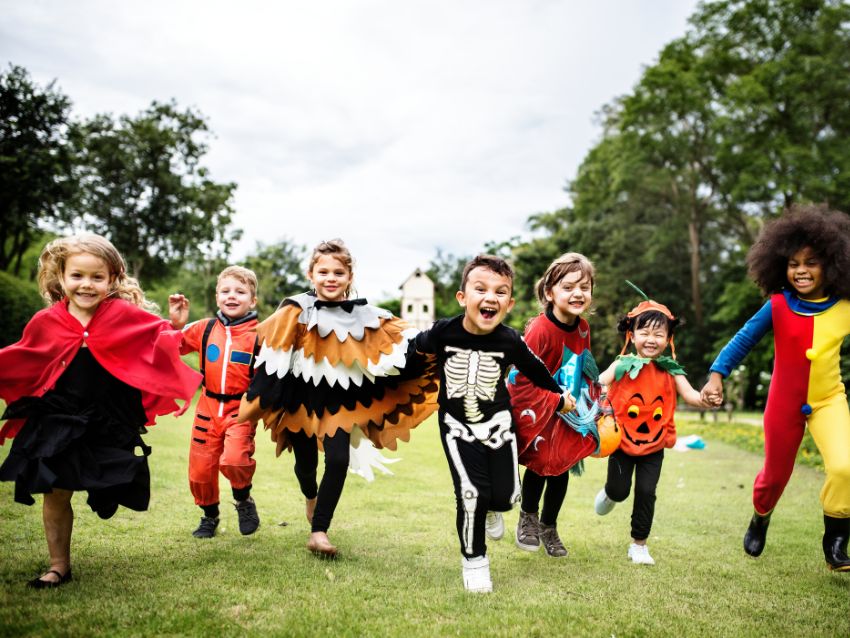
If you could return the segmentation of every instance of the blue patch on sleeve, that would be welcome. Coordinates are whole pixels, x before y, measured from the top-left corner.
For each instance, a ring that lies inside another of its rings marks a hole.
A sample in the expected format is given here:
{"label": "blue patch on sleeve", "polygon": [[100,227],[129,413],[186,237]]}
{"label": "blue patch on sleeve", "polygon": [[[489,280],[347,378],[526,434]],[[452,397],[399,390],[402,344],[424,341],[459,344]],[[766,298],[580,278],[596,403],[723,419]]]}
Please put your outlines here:
{"label": "blue patch on sleeve", "polygon": [[216,362],[219,358],[221,354],[220,348],[214,344],[209,344],[207,348],[206,355],[206,359],[210,362]]}
{"label": "blue patch on sleeve", "polygon": [[252,357],[252,353],[248,352],[240,351],[232,351],[230,358],[231,362],[240,364],[249,365]]}

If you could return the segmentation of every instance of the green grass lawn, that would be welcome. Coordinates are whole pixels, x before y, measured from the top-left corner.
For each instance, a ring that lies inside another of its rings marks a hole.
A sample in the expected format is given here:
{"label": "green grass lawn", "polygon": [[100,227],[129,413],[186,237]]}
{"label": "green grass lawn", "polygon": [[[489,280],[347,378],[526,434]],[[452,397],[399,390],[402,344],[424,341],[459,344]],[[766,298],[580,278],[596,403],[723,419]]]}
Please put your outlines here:
{"label": "green grass lawn", "polygon": [[[469,595],[463,591],[450,478],[433,419],[415,430],[411,443],[401,445],[393,476],[380,476],[370,484],[351,474],[329,535],[342,552],[334,563],[316,559],[305,550],[308,531],[289,453],[276,460],[266,431],[259,433],[254,493],[263,524],[253,537],[240,536],[225,481],[223,520],[215,540],[195,540],[191,535],[200,515],[188,491],[186,472],[190,418],[164,417],[145,439],[153,446],[151,511],[141,514],[122,509],[110,521],[101,521],[86,507],[84,493],[74,496],[76,519],[72,552],[74,582],[57,590],[32,591],[23,585],[47,565],[40,506],[26,507],[12,502],[12,483],[0,483],[0,636],[448,636],[850,636],[850,575],[828,572],[821,551],[822,518],[818,497],[823,475],[813,468],[798,467],[773,518],[764,555],[756,561],[745,556],[740,543],[751,512],[750,491],[761,457],[705,435],[706,450],[681,453],[668,450],[659,487],[655,521],[649,545],[658,565],[650,567],[627,563],[631,498],[604,518],[594,515],[592,501],[604,480],[606,461],[588,458],[585,476],[573,477],[558,528],[571,554],[564,560],[519,551],[512,543],[517,511],[506,514],[507,536],[489,547],[495,592],[490,595]],[[680,435],[691,434],[686,420],[679,425]]]}

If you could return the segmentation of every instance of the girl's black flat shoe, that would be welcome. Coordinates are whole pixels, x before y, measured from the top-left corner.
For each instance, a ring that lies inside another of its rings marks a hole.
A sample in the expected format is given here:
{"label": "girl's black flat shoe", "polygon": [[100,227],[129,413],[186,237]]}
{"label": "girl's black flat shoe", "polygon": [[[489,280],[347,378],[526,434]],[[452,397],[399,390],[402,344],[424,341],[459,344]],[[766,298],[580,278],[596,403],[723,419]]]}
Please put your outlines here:
{"label": "girl's black flat shoe", "polygon": [[[27,582],[27,586],[31,588],[38,589],[55,588],[65,584],[72,580],[72,575],[70,567],[64,575],[55,570],[50,570],[41,576]],[[54,574],[60,578],[56,581],[48,581],[42,580],[42,577],[48,574]]]}

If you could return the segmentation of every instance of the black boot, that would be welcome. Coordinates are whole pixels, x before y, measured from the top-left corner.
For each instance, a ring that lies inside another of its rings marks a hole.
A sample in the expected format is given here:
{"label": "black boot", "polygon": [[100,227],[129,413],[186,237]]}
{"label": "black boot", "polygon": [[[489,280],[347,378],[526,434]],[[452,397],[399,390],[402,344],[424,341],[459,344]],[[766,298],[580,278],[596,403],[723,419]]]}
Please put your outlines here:
{"label": "black boot", "polygon": [[744,549],[747,554],[753,557],[760,556],[765,546],[766,540],[766,535],[770,520],[771,512],[763,516],[755,512],[754,513],[744,537],[743,544]]}
{"label": "black boot", "polygon": [[850,539],[850,518],[836,518],[824,515],[824,524],[825,530],[823,538],[823,547],[825,558],[829,568],[836,571],[850,571],[850,558],[847,553],[848,543],[848,539]]}

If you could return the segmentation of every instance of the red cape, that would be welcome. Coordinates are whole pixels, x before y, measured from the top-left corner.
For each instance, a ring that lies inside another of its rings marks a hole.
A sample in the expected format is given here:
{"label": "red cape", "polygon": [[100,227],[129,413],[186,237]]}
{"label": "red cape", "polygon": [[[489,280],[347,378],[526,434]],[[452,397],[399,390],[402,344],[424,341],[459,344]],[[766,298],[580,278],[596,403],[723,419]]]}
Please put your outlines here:
{"label": "red cape", "polygon": [[[173,329],[168,322],[122,299],[110,299],[102,302],[85,328],[68,312],[65,300],[36,313],[26,326],[20,341],[0,350],[0,396],[7,404],[25,396],[41,396],[52,388],[85,341],[94,357],[111,375],[140,390],[149,425],[154,423],[156,416],[173,412],[184,412],[201,381],[201,375],[182,362],[179,355],[182,332]],[[12,438],[21,428],[24,420],[9,420],[0,431],[0,445],[7,438]],[[174,400],[181,399],[188,402],[181,408]]]}

